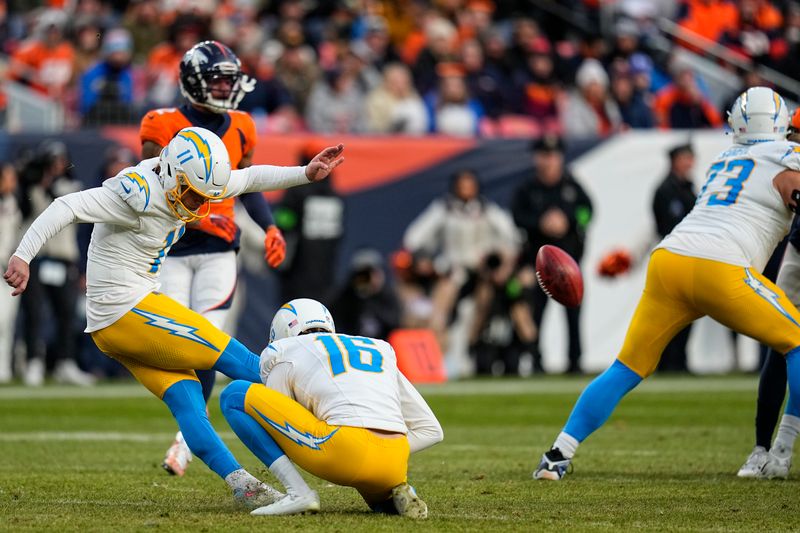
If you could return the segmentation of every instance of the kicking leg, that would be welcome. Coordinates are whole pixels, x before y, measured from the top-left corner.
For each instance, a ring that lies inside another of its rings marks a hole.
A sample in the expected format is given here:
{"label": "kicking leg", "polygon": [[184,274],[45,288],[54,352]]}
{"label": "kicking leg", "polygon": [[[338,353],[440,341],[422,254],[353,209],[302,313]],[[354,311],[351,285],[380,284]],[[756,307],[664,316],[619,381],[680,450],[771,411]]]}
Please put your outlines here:
{"label": "kicking leg", "polygon": [[564,428],[549,451],[544,454],[533,475],[534,479],[559,480],[565,475],[578,445],[592,433],[604,424],[623,397],[656,369],[663,349],[676,333],[701,315],[685,300],[683,288],[685,281],[681,276],[692,259],[672,254],[663,250],[656,250],[651,259],[645,288],[626,335],[625,341],[616,361],[602,374],[593,380],[580,396]]}

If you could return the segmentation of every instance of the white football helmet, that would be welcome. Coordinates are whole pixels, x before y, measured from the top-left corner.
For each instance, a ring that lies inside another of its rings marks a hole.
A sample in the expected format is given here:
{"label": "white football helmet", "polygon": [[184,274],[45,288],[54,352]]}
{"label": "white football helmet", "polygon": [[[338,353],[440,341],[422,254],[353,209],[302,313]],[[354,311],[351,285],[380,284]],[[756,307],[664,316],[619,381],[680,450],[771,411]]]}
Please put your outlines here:
{"label": "white football helmet", "polygon": [[728,113],[728,123],[733,132],[735,144],[751,144],[785,139],[788,130],[789,120],[789,112],[783,99],[778,93],[767,87],[754,87],[747,90],[739,96]]}
{"label": "white football helmet", "polygon": [[[209,201],[224,196],[230,178],[231,166],[228,151],[221,139],[214,133],[206,129],[198,127],[189,127],[179,131],[160,154],[160,176],[166,192],[167,202],[174,214],[183,222],[190,222],[207,216],[210,210]],[[184,203],[184,197],[190,190],[206,200],[199,208],[191,210]]]}
{"label": "white football helmet", "polygon": [[317,328],[330,333],[335,333],[335,327],[333,319],[327,308],[321,303],[313,299],[301,298],[292,300],[279,308],[272,321],[270,332],[270,342],[300,335],[306,332]]}

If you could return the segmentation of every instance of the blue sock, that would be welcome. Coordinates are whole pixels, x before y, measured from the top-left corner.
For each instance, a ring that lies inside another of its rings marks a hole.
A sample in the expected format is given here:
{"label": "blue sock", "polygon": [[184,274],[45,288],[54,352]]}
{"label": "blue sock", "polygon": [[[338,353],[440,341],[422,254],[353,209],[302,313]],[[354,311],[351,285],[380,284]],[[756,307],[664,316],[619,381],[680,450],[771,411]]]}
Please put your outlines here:
{"label": "blue sock", "polygon": [[212,427],[206,413],[206,407],[203,398],[200,383],[193,380],[182,380],[169,387],[162,398],[171,411],[190,450],[223,479],[229,474],[241,467]]}
{"label": "blue sock", "polygon": [[787,373],[787,379],[789,387],[789,397],[785,409],[785,413],[793,416],[800,417],[800,346],[791,351],[786,355]]}
{"label": "blue sock", "polygon": [[214,370],[219,371],[233,379],[239,379],[248,381],[252,383],[260,383],[259,356],[251,352],[235,338],[231,338],[229,343],[219,357],[212,368]]}
{"label": "blue sock", "polygon": [[274,462],[285,454],[270,435],[258,422],[245,412],[245,396],[249,388],[253,384],[247,381],[237,380],[229,384],[223,391],[220,398],[222,413],[237,436],[247,447],[254,454],[269,468]]}
{"label": "blue sock", "polygon": [[209,369],[207,370],[196,370],[195,372],[200,382],[202,389],[202,394],[206,405],[212,393],[215,382],[217,371],[213,369]]}
{"label": "blue sock", "polygon": [[642,381],[641,377],[618,360],[615,360],[611,366],[588,385],[579,398],[571,413],[563,431],[581,442],[605,423],[619,402],[625,395]]}

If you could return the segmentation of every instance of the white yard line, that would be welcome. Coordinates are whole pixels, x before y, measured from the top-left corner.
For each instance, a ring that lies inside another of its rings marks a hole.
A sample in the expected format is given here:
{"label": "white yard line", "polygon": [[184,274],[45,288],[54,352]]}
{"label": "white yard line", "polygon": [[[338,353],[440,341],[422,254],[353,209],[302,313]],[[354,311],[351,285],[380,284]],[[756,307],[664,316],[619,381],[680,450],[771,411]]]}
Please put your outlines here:
{"label": "white yard line", "polygon": [[[175,433],[144,433],[138,432],[134,433],[118,432],[86,431],[33,431],[31,432],[8,432],[0,433],[0,442],[40,442],[73,441],[116,442],[167,442],[174,437]],[[235,435],[231,432],[219,432],[220,437],[228,439],[236,439]]]}
{"label": "white yard line", "polygon": [[[475,380],[451,382],[438,385],[418,385],[419,390],[426,396],[480,395],[555,394],[569,394],[581,392],[589,382],[589,378],[583,379],[565,379],[556,377],[552,379]],[[0,386],[0,403],[4,400],[139,398],[153,398],[151,394],[139,384],[131,383],[107,384],[89,388],[82,388],[63,386],[48,386],[37,388],[18,386]],[[739,376],[730,378],[720,377],[706,377],[654,378],[647,380],[634,391],[637,393],[729,392],[757,392],[758,376]],[[225,386],[216,387],[215,395],[219,393]]]}

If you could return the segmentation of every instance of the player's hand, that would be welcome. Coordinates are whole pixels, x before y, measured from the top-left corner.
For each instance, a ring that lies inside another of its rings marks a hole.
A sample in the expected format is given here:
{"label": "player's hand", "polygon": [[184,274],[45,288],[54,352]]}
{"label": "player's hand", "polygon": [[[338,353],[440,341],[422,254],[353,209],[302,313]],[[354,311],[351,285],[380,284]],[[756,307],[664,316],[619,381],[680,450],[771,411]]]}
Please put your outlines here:
{"label": "player's hand", "polygon": [[314,182],[319,181],[325,178],[338,166],[344,162],[344,157],[340,157],[344,149],[343,143],[338,145],[326,148],[316,155],[306,167],[306,176],[310,182]]}
{"label": "player's hand", "polygon": [[286,243],[281,231],[276,225],[271,225],[266,229],[265,246],[265,259],[271,268],[276,268],[284,261],[286,254]]}
{"label": "player's hand", "polygon": [[29,265],[24,261],[15,255],[10,258],[7,270],[3,277],[7,284],[14,288],[12,296],[20,295],[26,289],[30,273]]}

